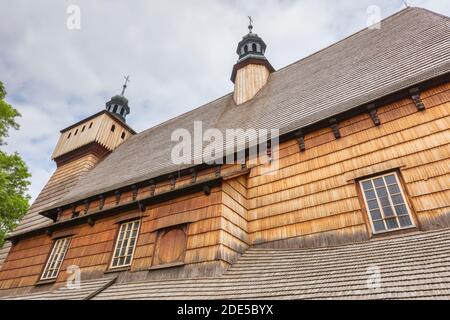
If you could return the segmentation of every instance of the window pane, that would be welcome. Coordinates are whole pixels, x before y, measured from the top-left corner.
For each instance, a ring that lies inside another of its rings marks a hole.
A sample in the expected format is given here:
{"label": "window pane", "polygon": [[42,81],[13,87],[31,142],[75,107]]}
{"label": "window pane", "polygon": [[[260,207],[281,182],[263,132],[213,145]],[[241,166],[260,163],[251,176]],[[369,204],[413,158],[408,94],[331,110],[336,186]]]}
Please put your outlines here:
{"label": "window pane", "polygon": [[384,186],[384,182],[382,178],[377,178],[373,180],[375,187],[379,187]]}
{"label": "window pane", "polygon": [[394,213],[391,207],[383,207],[383,211],[385,216],[387,217],[391,217],[394,216]]}
{"label": "window pane", "polygon": [[386,197],[388,195],[385,187],[380,187],[382,188],[377,188],[376,190],[378,197]]}
{"label": "window pane", "polygon": [[394,174],[390,174],[392,175],[385,176],[386,182],[389,186],[389,184],[392,184],[396,183],[396,179]]}
{"label": "window pane", "polygon": [[373,210],[371,211],[370,211],[372,219],[375,220],[381,220],[382,218],[380,210]]}
{"label": "window pane", "polygon": [[388,219],[386,220],[387,228],[389,229],[393,229],[398,228],[398,224],[395,218],[393,219]]}
{"label": "window pane", "polygon": [[373,190],[368,190],[364,192],[367,200],[375,199],[376,198],[375,193]]}
{"label": "window pane", "polygon": [[399,195],[395,195],[391,197],[394,205],[398,204],[402,204],[403,202],[403,200],[401,194],[397,194]]}
{"label": "window pane", "polygon": [[390,206],[390,203],[388,198],[387,196],[385,197],[380,197],[379,200],[382,207]]}
{"label": "window pane", "polygon": [[399,220],[401,227],[405,227],[413,225],[412,224],[410,217],[407,215],[405,216],[403,216],[399,217]]}
{"label": "window pane", "polygon": [[399,189],[398,185],[394,184],[389,186],[388,187],[389,191],[391,195],[394,194],[400,193],[400,189]]}
{"label": "window pane", "polygon": [[378,220],[380,221],[375,221],[373,222],[375,231],[381,231],[385,230],[385,228],[384,224],[382,220]]}
{"label": "window pane", "polygon": [[409,214],[408,213],[406,206],[403,204],[401,205],[395,206],[395,210],[398,216],[403,215]]}
{"label": "window pane", "polygon": [[378,209],[378,204],[376,200],[369,200],[368,202],[369,210],[376,209]]}
{"label": "window pane", "polygon": [[372,183],[369,179],[369,181],[366,181],[362,182],[363,188],[365,190],[373,189],[372,188]]}

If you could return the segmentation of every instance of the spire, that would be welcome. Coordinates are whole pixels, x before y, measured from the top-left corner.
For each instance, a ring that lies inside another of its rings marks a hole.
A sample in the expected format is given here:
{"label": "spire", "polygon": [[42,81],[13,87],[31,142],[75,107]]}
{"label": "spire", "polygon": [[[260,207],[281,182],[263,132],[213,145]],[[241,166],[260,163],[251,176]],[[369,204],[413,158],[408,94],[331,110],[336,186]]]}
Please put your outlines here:
{"label": "spire", "polygon": [[124,94],[127,87],[127,83],[131,81],[129,79],[130,77],[128,75],[124,77],[125,81],[123,85],[121,94],[120,95],[116,95],[111,98],[111,100],[106,103],[106,110],[108,111],[118,118],[124,122],[126,122],[126,116],[130,113],[130,109],[128,105],[128,101]]}
{"label": "spire", "polygon": [[125,76],[124,75],[125,82],[123,86],[123,88],[121,94],[123,97],[125,92],[125,91],[127,87],[127,83],[130,82],[129,77],[129,75]]}
{"label": "spire", "polygon": [[267,83],[268,77],[271,72],[275,71],[265,56],[266,44],[256,33],[253,33],[253,20],[251,16],[248,16],[249,21],[248,30],[249,31],[238,44],[236,51],[238,58],[238,62],[234,65],[231,77],[231,81],[235,84],[234,96],[234,100],[237,105],[239,105],[253,98],[254,95]]}

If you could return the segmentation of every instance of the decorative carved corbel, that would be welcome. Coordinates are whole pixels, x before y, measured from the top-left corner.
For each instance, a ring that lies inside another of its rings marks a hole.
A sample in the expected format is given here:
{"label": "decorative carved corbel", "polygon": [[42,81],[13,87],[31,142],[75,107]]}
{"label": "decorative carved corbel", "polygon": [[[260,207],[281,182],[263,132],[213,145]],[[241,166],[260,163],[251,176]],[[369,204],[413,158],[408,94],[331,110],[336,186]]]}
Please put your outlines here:
{"label": "decorative carved corbel", "polygon": [[209,196],[211,194],[211,190],[210,186],[206,185],[204,186],[203,187],[203,191],[205,195]]}
{"label": "decorative carved corbel", "polygon": [[174,189],[175,188],[176,180],[176,176],[174,174],[170,174],[168,177],[170,182],[171,189]]}
{"label": "decorative carved corbel", "polygon": [[59,207],[58,209],[57,207],[57,212],[56,216],[53,220],[53,222],[56,222],[60,220],[63,213],[63,211],[61,207]]}
{"label": "decorative carved corbel", "polygon": [[300,130],[298,130],[295,134],[299,148],[300,151],[302,152],[306,150],[305,143],[304,135],[302,131]]}
{"label": "decorative carved corbel", "polygon": [[220,164],[216,164],[215,169],[215,175],[216,179],[218,177],[220,177],[221,173],[221,169],[222,165]]}
{"label": "decorative carved corbel", "polygon": [[84,199],[84,207],[83,214],[87,214],[88,210],[89,210],[90,202],[87,198],[85,201]]}
{"label": "decorative carved corbel", "polygon": [[337,118],[331,118],[329,121],[330,126],[333,132],[335,138],[337,139],[341,138],[341,134],[339,128],[338,123],[336,119]]}
{"label": "decorative carved corbel", "polygon": [[154,180],[150,180],[149,182],[150,190],[150,196],[154,196],[156,188],[156,184],[155,184]]}
{"label": "decorative carved corbel", "polygon": [[100,195],[99,198],[99,210],[102,210],[104,206],[105,201],[105,197],[104,195]]}
{"label": "decorative carved corbel", "polygon": [[191,168],[190,171],[191,177],[191,181],[190,181],[191,183],[195,183],[197,178],[197,172],[196,168]]}
{"label": "decorative carved corbel", "polygon": [[379,126],[381,123],[378,117],[377,112],[377,107],[376,109],[375,104],[370,104],[366,107],[367,109],[369,114],[375,126]]}
{"label": "decorative carved corbel", "polygon": [[138,189],[137,185],[133,185],[131,186],[132,192],[132,199],[134,202],[137,198],[138,193]]}
{"label": "decorative carved corbel", "polygon": [[116,205],[118,205],[120,203],[121,193],[119,190],[117,190],[113,193],[115,194]]}
{"label": "decorative carved corbel", "polygon": [[423,102],[420,96],[420,91],[418,87],[410,89],[411,98],[413,101],[418,111],[424,111],[425,109],[424,103]]}
{"label": "decorative carved corbel", "polygon": [[71,209],[72,211],[72,218],[75,218],[79,216],[79,212],[77,211],[76,210],[76,205],[73,205]]}

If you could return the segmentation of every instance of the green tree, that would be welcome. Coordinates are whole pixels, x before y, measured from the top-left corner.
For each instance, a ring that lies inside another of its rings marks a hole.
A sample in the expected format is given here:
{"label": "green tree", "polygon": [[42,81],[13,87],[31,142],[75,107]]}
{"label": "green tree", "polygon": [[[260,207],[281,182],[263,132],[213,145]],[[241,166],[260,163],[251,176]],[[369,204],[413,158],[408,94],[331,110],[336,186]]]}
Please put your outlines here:
{"label": "green tree", "polygon": [[[13,230],[19,221],[25,214],[28,210],[30,197],[27,194],[27,190],[30,183],[29,178],[31,176],[25,163],[17,153],[9,154],[0,149],[0,248],[3,244],[5,235],[9,232]],[[2,83],[0,80],[0,147],[6,144],[5,140],[8,136],[8,132],[10,128],[19,129],[19,126],[15,119],[20,116],[20,113],[5,101],[6,92]]]}

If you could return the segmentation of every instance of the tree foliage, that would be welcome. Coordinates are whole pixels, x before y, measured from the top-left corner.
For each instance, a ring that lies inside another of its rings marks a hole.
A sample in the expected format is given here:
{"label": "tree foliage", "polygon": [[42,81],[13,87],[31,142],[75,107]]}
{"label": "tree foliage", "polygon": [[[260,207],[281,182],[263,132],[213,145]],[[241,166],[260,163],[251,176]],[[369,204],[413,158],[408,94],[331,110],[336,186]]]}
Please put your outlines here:
{"label": "tree foliage", "polygon": [[[29,184],[30,173],[25,163],[17,153],[9,154],[0,149],[0,248],[2,245],[6,234],[12,231],[19,221],[27,212],[29,205],[29,198],[27,191]],[[20,116],[20,113],[5,101],[6,92],[2,82],[0,82],[0,147],[6,144],[5,140],[8,136],[8,131],[12,128],[18,130],[19,128],[16,118]]]}

